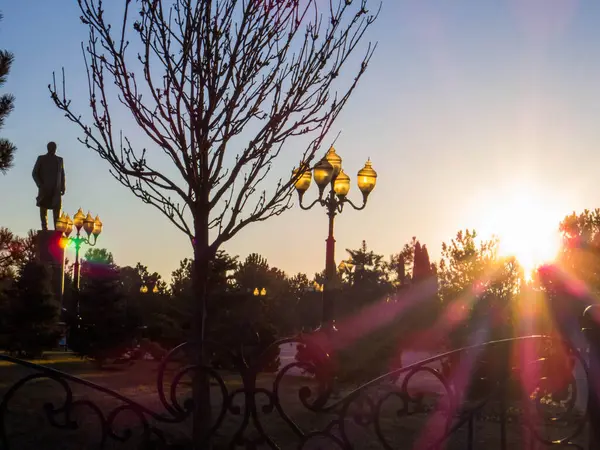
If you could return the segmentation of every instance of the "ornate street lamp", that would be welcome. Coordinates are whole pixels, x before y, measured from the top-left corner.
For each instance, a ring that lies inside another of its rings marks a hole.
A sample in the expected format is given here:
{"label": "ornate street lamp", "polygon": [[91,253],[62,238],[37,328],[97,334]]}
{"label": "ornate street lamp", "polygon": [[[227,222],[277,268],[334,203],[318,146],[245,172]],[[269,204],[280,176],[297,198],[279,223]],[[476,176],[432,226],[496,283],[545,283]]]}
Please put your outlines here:
{"label": "ornate street lamp", "polygon": [[[95,246],[98,236],[101,234],[103,225],[98,216],[94,219],[88,211],[87,217],[80,208],[72,219],[63,213],[57,221],[56,229],[63,233],[62,242],[63,249],[72,243],[75,245],[74,281],[75,290],[79,290],[80,282],[80,269],[79,254],[81,246],[84,243],[90,246]],[[75,236],[70,237],[74,226],[76,230]],[[82,227],[88,237],[83,236],[81,232]]]}
{"label": "ornate street lamp", "polygon": [[[322,321],[320,329],[327,332],[335,330],[334,307],[333,303],[334,285],[337,278],[335,260],[334,217],[343,211],[344,205],[347,203],[358,211],[365,208],[368,197],[375,187],[377,175],[368,159],[364,167],[357,173],[357,183],[363,197],[363,202],[361,206],[355,205],[347,196],[350,189],[350,178],[342,168],[342,160],[332,145],[323,159],[316,164],[311,172],[309,166],[303,165],[292,172],[299,198],[299,205],[303,210],[307,210],[318,204],[325,208],[329,219],[329,231],[326,243],[326,256],[325,279],[323,294],[323,306]],[[303,197],[310,186],[313,177],[319,189],[319,197],[307,206],[302,205]],[[325,191],[329,185],[329,192]]]}

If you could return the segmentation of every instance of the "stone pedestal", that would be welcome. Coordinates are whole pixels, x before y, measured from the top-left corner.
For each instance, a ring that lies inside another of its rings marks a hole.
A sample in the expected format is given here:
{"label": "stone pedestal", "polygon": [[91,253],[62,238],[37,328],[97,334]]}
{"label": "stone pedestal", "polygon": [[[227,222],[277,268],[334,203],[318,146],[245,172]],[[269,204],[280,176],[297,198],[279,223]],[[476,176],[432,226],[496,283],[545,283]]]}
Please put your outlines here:
{"label": "stone pedestal", "polygon": [[50,230],[39,230],[36,236],[36,257],[38,261],[46,265],[51,270],[52,284],[53,292],[60,306],[60,314],[62,317],[62,303],[64,288],[64,264],[65,254],[64,250],[60,244],[62,233],[58,231]]}

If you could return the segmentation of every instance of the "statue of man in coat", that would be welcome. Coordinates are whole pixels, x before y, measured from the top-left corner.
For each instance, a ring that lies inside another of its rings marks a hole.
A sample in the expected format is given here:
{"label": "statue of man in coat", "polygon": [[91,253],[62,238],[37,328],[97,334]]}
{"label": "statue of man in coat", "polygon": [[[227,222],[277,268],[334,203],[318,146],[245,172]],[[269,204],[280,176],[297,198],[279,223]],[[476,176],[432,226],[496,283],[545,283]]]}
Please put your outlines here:
{"label": "statue of man in coat", "polygon": [[56,229],[56,223],[60,215],[62,203],[62,196],[65,192],[65,177],[63,159],[56,155],[57,146],[55,142],[49,142],[47,145],[47,153],[38,157],[32,172],[33,178],[38,188],[38,195],[36,199],[37,205],[40,209],[40,215],[42,230],[48,230],[47,219],[47,213],[49,209],[53,211],[54,229]]}

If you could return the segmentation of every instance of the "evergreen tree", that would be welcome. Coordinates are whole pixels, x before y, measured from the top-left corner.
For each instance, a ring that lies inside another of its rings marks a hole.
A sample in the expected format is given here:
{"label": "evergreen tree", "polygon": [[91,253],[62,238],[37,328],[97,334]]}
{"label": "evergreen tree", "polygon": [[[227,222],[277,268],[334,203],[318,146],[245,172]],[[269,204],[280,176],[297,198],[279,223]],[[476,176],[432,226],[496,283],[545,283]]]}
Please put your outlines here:
{"label": "evergreen tree", "polygon": [[44,265],[34,262],[30,262],[23,265],[19,271],[18,278],[8,293],[9,301],[4,305],[7,306],[5,327],[6,333],[6,349],[23,357],[31,357],[40,356],[44,349],[49,349],[56,345],[59,335],[57,327],[58,317],[58,307],[52,294],[50,273]]}
{"label": "evergreen tree", "polygon": [[[216,252],[214,260],[209,264],[208,285],[209,294],[218,291],[227,290],[234,276],[233,272],[238,268],[237,256],[231,256],[222,250]],[[191,297],[192,281],[192,266],[193,260],[186,258],[180,261],[180,267],[171,273],[171,280],[170,289],[174,297],[180,297],[184,296]]]}
{"label": "evergreen tree", "polygon": [[[12,165],[14,155],[16,148],[8,139],[0,138],[0,172],[5,173]],[[6,82],[12,64],[14,59],[14,55],[6,50],[0,50],[0,87],[2,87]],[[14,97],[10,94],[5,94],[0,96],[0,128],[1,130],[7,117],[14,108]],[[2,20],[2,16],[0,13],[0,20]]]}
{"label": "evergreen tree", "polygon": [[95,360],[100,365],[107,359],[120,357],[130,346],[137,331],[138,321],[129,311],[121,288],[118,269],[114,265],[98,264],[87,262],[89,266],[85,280],[78,295],[79,303],[79,317],[70,316],[70,326],[69,345],[78,355],[88,357]]}
{"label": "evergreen tree", "polygon": [[23,261],[22,240],[11,232],[8,228],[0,227],[0,279],[5,278],[15,278],[17,270]]}
{"label": "evergreen tree", "polygon": [[419,241],[417,241],[414,249],[413,268],[412,279],[413,283],[420,281],[423,277],[423,256],[422,249],[421,245]]}
{"label": "evergreen tree", "polygon": [[392,284],[397,287],[410,285],[412,278],[412,266],[414,262],[415,249],[417,241],[416,237],[413,236],[410,242],[405,244],[401,251],[397,254],[391,255],[389,264],[387,262],[387,269],[389,270]]}
{"label": "evergreen tree", "polygon": [[368,289],[375,289],[381,286],[387,286],[386,279],[387,281],[386,266],[383,259],[383,255],[378,255],[373,250],[369,251],[366,243],[363,239],[360,249],[346,249],[350,257],[348,260],[344,261],[347,267],[343,275],[348,283],[353,286],[361,286]]}
{"label": "evergreen tree", "polygon": [[413,283],[425,280],[429,278],[433,275],[433,271],[428,252],[426,245],[422,245],[417,241],[414,251]]}
{"label": "evergreen tree", "polygon": [[398,260],[396,269],[397,277],[397,281],[399,286],[404,286],[406,283],[407,278],[406,275],[406,264],[404,255],[400,254],[398,257]]}
{"label": "evergreen tree", "polygon": [[256,287],[260,290],[263,288],[267,288],[270,283],[270,267],[266,259],[260,255],[255,253],[252,253],[241,263],[233,275],[237,289],[242,291],[252,293]]}
{"label": "evergreen tree", "polygon": [[[127,266],[119,269],[119,278],[121,287],[130,315],[138,318],[143,328],[143,335],[153,342],[158,343],[162,346],[170,348],[185,341],[185,333],[182,325],[185,320],[185,314],[181,313],[176,302],[172,301],[166,284],[157,272],[151,273],[146,266],[138,262],[135,267]],[[145,291],[140,289],[145,286]]]}
{"label": "evergreen tree", "polygon": [[427,271],[427,275],[431,275],[432,271],[432,267],[429,256],[427,246],[423,244],[422,248],[423,258],[423,266],[426,271]]}
{"label": "evergreen tree", "polygon": [[[180,263],[179,267],[172,272],[170,285],[171,297],[169,304],[169,311],[165,313],[165,318],[171,325],[168,332],[175,335],[176,328],[180,328],[179,334],[183,339],[187,338],[191,327],[190,320],[192,316],[193,304],[196,299],[193,294],[192,280],[193,266],[193,260],[185,257]],[[231,256],[222,250],[218,250],[214,258],[209,264],[209,269],[207,287],[209,295],[208,306],[209,310],[217,315],[224,313],[223,298],[231,289],[231,282],[234,276],[233,271],[238,267],[237,256]]]}
{"label": "evergreen tree", "polygon": [[90,248],[85,252],[84,260],[89,262],[101,264],[99,263],[114,265],[114,258],[111,252],[104,248]]}

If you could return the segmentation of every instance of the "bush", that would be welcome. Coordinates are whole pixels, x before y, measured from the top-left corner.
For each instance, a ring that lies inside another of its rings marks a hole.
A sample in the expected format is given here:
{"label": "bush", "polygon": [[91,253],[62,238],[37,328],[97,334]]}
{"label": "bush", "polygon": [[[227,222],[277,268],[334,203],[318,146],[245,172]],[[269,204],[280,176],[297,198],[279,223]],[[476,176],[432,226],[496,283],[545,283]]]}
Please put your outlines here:
{"label": "bush", "polygon": [[7,292],[5,305],[5,340],[6,350],[21,357],[28,358],[33,358],[41,356],[44,350],[50,349],[57,344],[60,334],[58,327],[58,308],[51,290],[51,279],[49,271],[44,265],[36,262],[29,262],[20,269],[17,280]]}
{"label": "bush", "polygon": [[151,341],[148,339],[142,339],[140,342],[140,348],[142,356],[145,356],[146,353],[150,354],[155,360],[160,361],[165,357],[168,352],[159,343]]}

